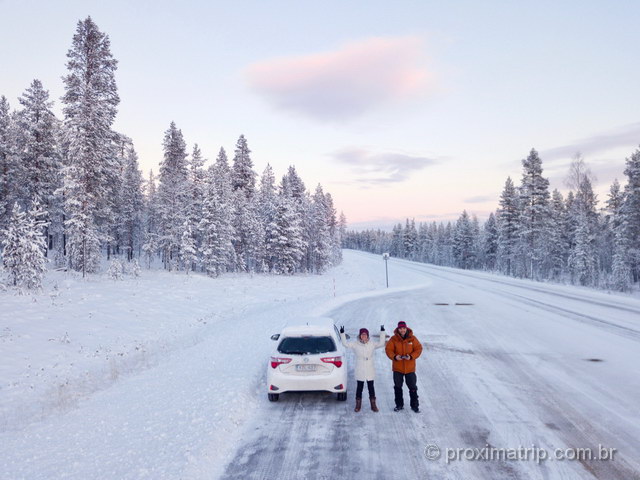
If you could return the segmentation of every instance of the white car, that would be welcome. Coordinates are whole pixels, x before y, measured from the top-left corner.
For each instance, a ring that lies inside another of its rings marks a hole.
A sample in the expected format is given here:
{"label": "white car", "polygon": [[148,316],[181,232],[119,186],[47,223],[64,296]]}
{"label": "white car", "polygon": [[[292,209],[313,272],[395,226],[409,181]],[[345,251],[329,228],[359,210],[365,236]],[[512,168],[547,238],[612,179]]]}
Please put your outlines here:
{"label": "white car", "polygon": [[278,401],[280,393],[295,391],[327,391],[337,393],[337,399],[344,402],[347,398],[347,375],[346,352],[340,340],[339,331],[330,318],[315,318],[301,321],[301,325],[285,327],[280,334],[273,335],[271,339],[277,341],[277,345],[269,360],[267,368],[267,377],[268,399],[273,402]]}

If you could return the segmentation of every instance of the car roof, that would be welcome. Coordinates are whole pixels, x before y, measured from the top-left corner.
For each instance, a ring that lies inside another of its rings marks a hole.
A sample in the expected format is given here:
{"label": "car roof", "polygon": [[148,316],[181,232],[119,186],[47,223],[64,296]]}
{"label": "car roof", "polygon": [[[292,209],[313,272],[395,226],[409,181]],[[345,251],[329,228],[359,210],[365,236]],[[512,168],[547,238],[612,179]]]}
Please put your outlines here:
{"label": "car roof", "polygon": [[284,336],[302,336],[335,334],[335,326],[333,320],[327,317],[311,317],[307,318],[302,318],[283,328],[281,335]]}

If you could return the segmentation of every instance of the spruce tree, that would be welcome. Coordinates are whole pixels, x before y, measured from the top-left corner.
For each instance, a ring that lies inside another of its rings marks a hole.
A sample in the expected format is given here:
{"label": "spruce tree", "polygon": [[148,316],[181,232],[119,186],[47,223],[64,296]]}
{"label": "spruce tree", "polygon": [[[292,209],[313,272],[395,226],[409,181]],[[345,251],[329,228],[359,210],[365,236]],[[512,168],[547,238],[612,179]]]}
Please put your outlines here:
{"label": "spruce tree", "polygon": [[543,275],[542,268],[543,261],[547,255],[549,246],[547,242],[549,231],[550,214],[549,209],[549,181],[542,176],[542,162],[536,150],[532,149],[528,157],[522,161],[523,173],[519,196],[520,215],[518,233],[518,253],[523,265],[523,275],[529,278],[539,278]]}
{"label": "spruce tree", "polygon": [[497,214],[499,235],[498,252],[498,266],[502,272],[508,275],[513,275],[515,270],[515,265],[516,243],[518,238],[520,215],[520,209],[517,191],[510,177],[505,181],[505,186],[500,198],[500,206]]}
{"label": "spruce tree", "polygon": [[164,156],[160,166],[160,171],[158,193],[159,241],[162,251],[163,263],[165,268],[171,270],[177,267],[183,230],[183,223],[185,214],[188,210],[188,178],[186,145],[181,131],[176,126],[173,121],[165,133],[163,144]]}
{"label": "spruce tree", "polygon": [[7,224],[8,220],[10,205],[10,157],[10,128],[11,124],[10,111],[10,106],[5,96],[0,96],[0,230]]}
{"label": "spruce tree", "polygon": [[28,212],[24,212],[18,203],[14,204],[8,227],[2,232],[3,260],[4,269],[11,284],[21,289],[33,290],[40,289],[42,284],[42,279],[46,271],[46,261],[45,257],[46,245],[43,229],[46,225],[45,213],[36,197],[31,203],[31,207]]}
{"label": "spruce tree", "polygon": [[253,163],[250,156],[251,151],[248,146],[247,141],[241,134],[236,144],[235,154],[233,161],[232,174],[231,174],[233,190],[242,189],[247,198],[251,198],[254,194],[256,181],[256,174],[253,168]]}
{"label": "spruce tree", "polygon": [[626,159],[626,167],[624,173],[627,177],[627,182],[624,189],[624,202],[621,209],[622,220],[624,223],[624,236],[627,244],[630,266],[634,282],[640,281],[640,149],[638,149],[630,157]]}
{"label": "spruce tree", "polygon": [[68,55],[67,68],[69,73],[63,78],[66,92],[63,98],[65,119],[64,123],[67,148],[67,164],[64,181],[67,238],[71,268],[84,272],[97,271],[100,261],[100,242],[105,233],[99,233],[109,215],[110,202],[108,197],[119,171],[113,150],[111,126],[115,118],[119,101],[114,74],[118,64],[110,52],[110,42],[108,36],[101,32],[90,17],[78,23]]}
{"label": "spruce tree", "polygon": [[317,273],[322,273],[326,268],[330,262],[332,250],[332,241],[329,223],[328,224],[329,214],[329,207],[326,202],[326,198],[320,184],[318,184],[312,199],[312,206],[311,210],[312,216],[311,220],[312,226],[311,246],[312,252],[312,268]]}
{"label": "spruce tree", "polygon": [[143,183],[142,174],[139,169],[137,155],[134,149],[130,148],[127,153],[125,169],[123,175],[122,187],[120,197],[121,208],[119,221],[120,225],[120,233],[124,249],[125,249],[128,261],[132,261],[136,253],[139,257],[143,239],[143,224],[144,210]]}

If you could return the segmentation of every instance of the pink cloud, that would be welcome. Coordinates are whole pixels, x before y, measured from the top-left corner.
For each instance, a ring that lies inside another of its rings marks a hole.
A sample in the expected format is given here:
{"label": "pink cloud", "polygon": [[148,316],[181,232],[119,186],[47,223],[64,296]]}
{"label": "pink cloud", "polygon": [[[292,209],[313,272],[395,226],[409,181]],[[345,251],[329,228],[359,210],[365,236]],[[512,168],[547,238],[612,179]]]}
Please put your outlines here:
{"label": "pink cloud", "polygon": [[416,37],[371,38],[348,44],[334,51],[303,56],[274,59],[253,64],[247,68],[246,75],[249,85],[256,91],[264,96],[277,107],[322,120],[342,120],[358,116],[371,109],[386,103],[407,99],[426,92],[431,76],[425,66],[422,40]]}

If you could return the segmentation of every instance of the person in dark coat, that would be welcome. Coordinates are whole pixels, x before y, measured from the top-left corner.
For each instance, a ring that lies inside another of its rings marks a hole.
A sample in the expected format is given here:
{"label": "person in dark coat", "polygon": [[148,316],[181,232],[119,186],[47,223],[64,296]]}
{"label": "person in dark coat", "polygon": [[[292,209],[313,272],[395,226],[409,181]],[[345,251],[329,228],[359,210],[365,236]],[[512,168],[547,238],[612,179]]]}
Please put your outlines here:
{"label": "person in dark coat", "polygon": [[395,401],[395,406],[394,411],[399,411],[404,408],[403,385],[405,380],[409,390],[410,402],[410,407],[414,412],[419,413],[419,403],[417,391],[417,377],[415,371],[415,360],[420,357],[423,347],[411,330],[404,321],[400,321],[393,335],[387,343],[385,350],[386,354],[392,361],[392,366],[394,383]]}

